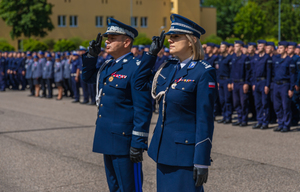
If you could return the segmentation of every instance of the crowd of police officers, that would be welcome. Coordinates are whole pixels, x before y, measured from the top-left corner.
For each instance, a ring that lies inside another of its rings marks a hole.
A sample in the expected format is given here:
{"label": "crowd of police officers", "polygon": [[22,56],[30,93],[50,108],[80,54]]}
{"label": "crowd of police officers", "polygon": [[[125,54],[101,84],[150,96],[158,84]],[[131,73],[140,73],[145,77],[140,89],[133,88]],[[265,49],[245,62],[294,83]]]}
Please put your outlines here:
{"label": "crowd of police officers", "polygon": [[[246,45],[241,41],[237,41],[233,44],[223,42],[219,45],[212,43],[202,44],[206,54],[205,58],[217,71],[219,98],[215,105],[215,116],[220,115],[223,117],[218,123],[230,124],[243,127],[248,125],[249,120],[256,121],[257,119],[257,124],[253,126],[253,129],[268,129],[268,124],[278,122],[278,126],[273,131],[290,132],[290,127],[298,124],[299,119],[300,99],[299,101],[300,89],[300,47],[294,42],[281,41],[276,48],[274,43],[260,40],[256,42],[251,42]],[[28,86],[30,90],[30,96],[45,98],[53,98],[53,88],[58,88],[58,95],[56,99],[60,101],[63,97],[70,97],[75,99],[71,102],[91,105],[95,105],[96,88],[95,85],[86,83],[81,79],[82,65],[82,56],[87,51],[85,47],[80,46],[77,51],[69,52],[0,52],[0,91],[5,91],[5,89],[20,90],[24,90]],[[157,71],[160,65],[167,61],[171,56],[168,48],[164,48],[158,54],[153,73]],[[149,52],[149,46],[132,46],[131,51],[136,58],[140,59],[144,52]],[[102,48],[95,67],[99,68],[107,60],[113,58]],[[238,116],[237,121],[232,123],[232,116],[234,109]],[[83,101],[80,103],[80,86],[82,89]],[[251,112],[252,118],[248,120],[248,116]],[[153,110],[155,110],[155,105],[153,100]]]}

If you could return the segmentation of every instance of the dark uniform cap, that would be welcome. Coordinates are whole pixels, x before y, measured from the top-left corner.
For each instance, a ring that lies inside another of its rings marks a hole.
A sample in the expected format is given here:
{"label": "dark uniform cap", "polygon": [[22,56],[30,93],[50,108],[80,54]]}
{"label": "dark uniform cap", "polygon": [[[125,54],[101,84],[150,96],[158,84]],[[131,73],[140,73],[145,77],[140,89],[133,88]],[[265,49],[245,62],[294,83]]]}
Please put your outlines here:
{"label": "dark uniform cap", "polygon": [[280,41],[278,44],[278,46],[288,46],[289,43],[285,41]]}
{"label": "dark uniform cap", "polygon": [[44,52],[43,51],[39,51],[38,54],[44,55]]}
{"label": "dark uniform cap", "polygon": [[27,55],[27,57],[32,56],[31,53],[25,54]]}
{"label": "dark uniform cap", "polygon": [[275,49],[275,43],[273,42],[267,42],[266,45],[269,46],[273,46]]}
{"label": "dark uniform cap", "polygon": [[126,35],[132,38],[133,39],[138,36],[138,31],[134,28],[119,21],[113,18],[108,18],[107,21],[107,25],[108,27],[106,33],[103,34],[104,37],[106,37],[111,34],[112,35]]}
{"label": "dark uniform cap", "polygon": [[267,41],[263,40],[258,40],[257,43],[260,44],[267,44]]}
{"label": "dark uniform cap", "polygon": [[296,46],[296,48],[300,49],[300,46]]}
{"label": "dark uniform cap", "polygon": [[295,42],[288,42],[288,46],[292,46],[296,47],[297,45],[297,43]]}
{"label": "dark uniform cap", "polygon": [[220,48],[220,45],[215,45],[215,47]]}
{"label": "dark uniform cap", "polygon": [[222,40],[221,45],[226,45],[228,48],[230,45],[230,44],[224,41],[223,42]]}
{"label": "dark uniform cap", "polygon": [[207,46],[215,47],[216,45],[217,44],[211,43],[207,43]]}
{"label": "dark uniform cap", "polygon": [[56,54],[55,57],[55,59],[60,59],[60,54]]}
{"label": "dark uniform cap", "polygon": [[241,44],[240,45],[244,46],[244,42],[240,40],[237,40],[233,43],[237,44]]}
{"label": "dark uniform cap", "polygon": [[228,44],[230,48],[230,46],[233,47],[234,47],[234,44],[230,43]]}
{"label": "dark uniform cap", "polygon": [[177,34],[189,34],[193,35],[198,38],[200,38],[201,35],[205,34],[205,30],[204,29],[194,22],[180,15],[176,14],[172,14],[170,17],[171,21],[172,22],[171,27],[167,33],[166,34],[166,35]]}
{"label": "dark uniform cap", "polygon": [[245,45],[242,47],[247,48],[248,48],[248,45]]}
{"label": "dark uniform cap", "polygon": [[46,57],[52,57],[50,53],[47,53]]}
{"label": "dark uniform cap", "polygon": [[248,46],[252,46],[256,47],[256,43],[254,42],[250,42],[249,41]]}
{"label": "dark uniform cap", "polygon": [[36,55],[32,58],[37,59],[38,59],[40,58]]}

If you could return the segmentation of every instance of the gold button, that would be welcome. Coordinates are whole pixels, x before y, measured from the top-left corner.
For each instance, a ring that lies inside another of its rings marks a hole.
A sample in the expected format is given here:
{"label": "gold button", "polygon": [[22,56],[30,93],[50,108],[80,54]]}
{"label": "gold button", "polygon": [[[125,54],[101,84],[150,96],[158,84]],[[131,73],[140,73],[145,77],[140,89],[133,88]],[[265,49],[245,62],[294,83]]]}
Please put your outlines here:
{"label": "gold button", "polygon": [[105,85],[108,83],[104,82],[104,86]]}
{"label": "gold button", "polygon": [[105,96],[105,93],[101,94],[104,96]]}
{"label": "gold button", "polygon": [[102,107],[103,107],[103,104],[99,105]]}
{"label": "gold button", "polygon": [[188,140],[185,140],[185,143],[188,143]]}
{"label": "gold button", "polygon": [[103,116],[99,115],[99,119],[100,118]]}
{"label": "gold button", "polygon": [[163,127],[163,125],[160,126]]}
{"label": "gold button", "polygon": [[116,84],[116,87],[118,87],[118,84]]}
{"label": "gold button", "polygon": [[125,135],[125,132],[121,133],[124,135]]}
{"label": "gold button", "polygon": [[146,144],[149,142],[145,141]]}
{"label": "gold button", "polygon": [[182,89],[183,90],[185,90],[184,86]]}

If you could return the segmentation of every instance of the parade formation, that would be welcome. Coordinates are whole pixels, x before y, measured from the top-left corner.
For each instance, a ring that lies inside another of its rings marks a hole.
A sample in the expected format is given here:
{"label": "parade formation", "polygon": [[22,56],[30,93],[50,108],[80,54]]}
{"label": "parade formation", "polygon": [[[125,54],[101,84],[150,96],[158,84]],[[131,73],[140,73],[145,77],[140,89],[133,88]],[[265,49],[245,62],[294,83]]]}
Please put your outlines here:
{"label": "parade formation", "polygon": [[[206,30],[192,21],[180,15],[172,14],[170,18],[172,23],[168,33],[163,32],[153,37],[151,45],[132,46],[134,39],[139,34],[136,29],[113,18],[107,18],[107,31],[90,42],[89,48],[81,47],[71,52],[0,52],[0,90],[31,90],[29,96],[49,99],[53,98],[53,89],[58,88],[57,101],[67,97],[73,98],[72,102],[91,105],[98,107],[93,152],[103,154],[107,181],[110,191],[137,191],[142,188],[143,178],[142,163],[144,150],[157,164],[157,191],[204,191],[203,184],[208,180],[208,168],[211,163],[211,153],[214,124],[218,115],[223,117],[216,122],[243,127],[248,126],[249,114],[252,116],[251,120],[257,122],[252,129],[268,129],[270,123],[279,123],[274,132],[289,132],[291,127],[298,124],[300,103],[300,47],[294,42],[281,41],[276,48],[275,43],[262,40],[246,44],[238,40],[231,44],[225,41],[218,45],[211,43],[201,45],[200,38]],[[152,112],[157,112],[159,116],[152,139],[148,146],[149,128]],[[166,35],[170,44],[169,48],[162,46]],[[106,48],[101,48],[101,41],[105,37]],[[234,110],[237,114],[237,120],[232,122]],[[82,91],[83,99],[80,98]]]}

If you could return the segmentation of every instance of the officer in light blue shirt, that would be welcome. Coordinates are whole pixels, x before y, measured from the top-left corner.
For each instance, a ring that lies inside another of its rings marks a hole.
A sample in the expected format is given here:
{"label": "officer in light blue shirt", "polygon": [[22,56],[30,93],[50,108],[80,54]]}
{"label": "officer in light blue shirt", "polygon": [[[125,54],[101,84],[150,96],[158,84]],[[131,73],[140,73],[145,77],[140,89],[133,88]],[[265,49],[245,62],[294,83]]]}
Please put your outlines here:
{"label": "officer in light blue shirt", "polygon": [[[39,51],[38,54],[39,60],[40,65],[41,63],[43,70],[45,66],[47,61],[45,57],[45,53],[43,51]],[[46,97],[46,82],[47,80],[42,77],[40,81],[42,93],[43,94],[39,97],[43,98]]]}
{"label": "officer in light blue shirt", "polygon": [[[71,57],[69,52],[65,52],[64,54],[63,52],[63,57],[61,61],[62,65],[63,63],[64,71],[63,75],[64,77],[64,96],[66,97],[70,97],[72,98],[74,94],[73,94],[71,78],[71,71],[72,67],[71,63],[70,58]],[[68,93],[69,91],[69,95]]]}
{"label": "officer in light blue shirt", "polygon": [[79,54],[75,51],[73,51],[71,59],[71,64],[72,66],[71,71],[71,75],[72,87],[74,95],[74,101],[71,102],[73,103],[78,103],[80,98],[80,94],[79,90],[80,84],[80,65]]}
{"label": "officer in light blue shirt", "polygon": [[32,66],[33,68],[33,63],[32,54],[30,53],[28,53],[27,56],[25,63],[26,74],[25,77],[28,83],[30,88],[30,92],[31,94],[27,96],[33,96],[35,95],[35,91],[32,77],[33,75]]}
{"label": "officer in light blue shirt", "polygon": [[48,93],[49,94],[45,97],[49,99],[52,98],[53,94],[52,96],[52,89],[53,91],[52,85],[54,76],[54,72],[52,60],[52,56],[49,52],[46,57],[47,60],[45,66],[44,64],[43,73],[43,78],[46,82]]}

